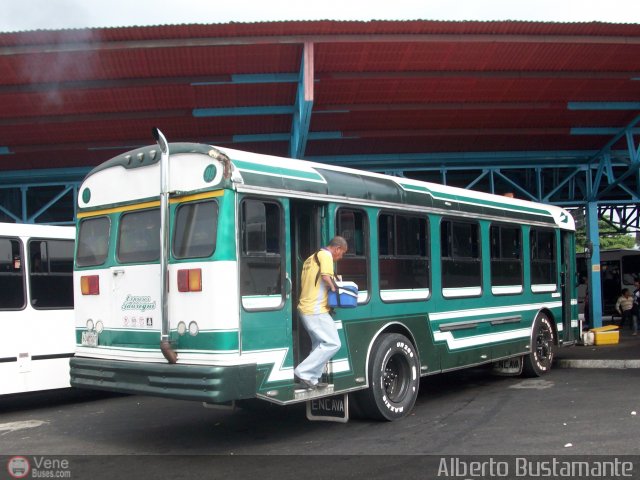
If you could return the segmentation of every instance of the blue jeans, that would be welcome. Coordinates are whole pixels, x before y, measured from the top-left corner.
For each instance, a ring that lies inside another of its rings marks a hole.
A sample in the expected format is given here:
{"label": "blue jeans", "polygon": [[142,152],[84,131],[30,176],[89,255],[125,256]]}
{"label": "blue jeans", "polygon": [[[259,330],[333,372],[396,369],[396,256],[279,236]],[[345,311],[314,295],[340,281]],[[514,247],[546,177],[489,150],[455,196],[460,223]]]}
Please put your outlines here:
{"label": "blue jeans", "polygon": [[298,312],[302,322],[311,339],[312,345],[312,350],[308,357],[295,368],[294,372],[297,377],[315,384],[321,377],[325,366],[340,348],[341,344],[338,333],[333,320],[329,313],[317,314],[305,314]]}

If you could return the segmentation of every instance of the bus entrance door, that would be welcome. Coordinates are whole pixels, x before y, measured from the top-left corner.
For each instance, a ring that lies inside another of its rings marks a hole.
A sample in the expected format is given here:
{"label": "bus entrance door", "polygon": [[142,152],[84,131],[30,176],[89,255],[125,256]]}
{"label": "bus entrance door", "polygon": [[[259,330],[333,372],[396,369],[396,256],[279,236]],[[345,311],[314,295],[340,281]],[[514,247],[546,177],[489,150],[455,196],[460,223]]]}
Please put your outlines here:
{"label": "bus entrance door", "polygon": [[572,327],[572,309],[573,311],[572,301],[574,293],[572,289],[572,281],[575,277],[575,272],[572,263],[572,259],[574,250],[569,232],[561,232],[562,250],[561,281],[562,312],[563,332],[563,339],[564,343],[571,343],[575,341],[574,331]]}
{"label": "bus entrance door", "polygon": [[322,222],[324,210],[321,205],[310,202],[299,201],[291,203],[291,231],[292,293],[292,320],[293,342],[295,365],[301,362],[309,353],[311,349],[311,342],[298,317],[296,308],[299,296],[299,285],[303,264],[307,258],[322,247]]}

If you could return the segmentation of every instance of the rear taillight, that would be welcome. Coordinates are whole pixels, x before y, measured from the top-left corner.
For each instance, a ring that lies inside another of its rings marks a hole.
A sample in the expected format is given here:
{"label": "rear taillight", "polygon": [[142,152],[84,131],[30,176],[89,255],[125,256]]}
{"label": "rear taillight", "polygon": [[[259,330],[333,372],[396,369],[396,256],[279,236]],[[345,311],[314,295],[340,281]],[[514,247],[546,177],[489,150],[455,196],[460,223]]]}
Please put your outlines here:
{"label": "rear taillight", "polygon": [[89,276],[81,276],[81,291],[83,295],[99,295],[100,292],[99,287],[99,275],[91,275]]}
{"label": "rear taillight", "polygon": [[202,273],[200,267],[195,269],[184,269],[178,270],[178,292],[195,292],[202,291]]}

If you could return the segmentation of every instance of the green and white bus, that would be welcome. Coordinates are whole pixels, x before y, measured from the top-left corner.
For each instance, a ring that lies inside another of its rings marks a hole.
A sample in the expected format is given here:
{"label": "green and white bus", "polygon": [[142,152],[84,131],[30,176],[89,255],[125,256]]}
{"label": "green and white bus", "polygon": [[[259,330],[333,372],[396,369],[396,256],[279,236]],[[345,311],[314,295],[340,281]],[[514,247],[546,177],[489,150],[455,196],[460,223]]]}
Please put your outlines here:
{"label": "green and white bus", "polygon": [[[79,189],[74,279],[77,351],[71,363],[71,383],[75,386],[222,404],[255,398],[283,405],[334,395],[353,402],[369,417],[390,420],[406,417],[416,401],[421,377],[492,362],[504,372],[542,375],[551,369],[555,347],[573,343],[578,335],[573,218],[562,208],[380,174],[193,143],[168,144],[157,130],[158,144],[121,154],[90,171]],[[350,250],[337,265],[337,274],[359,286],[357,308],[335,310],[334,318],[343,346],[327,366],[325,378],[330,388],[307,392],[294,383],[293,367],[309,353],[309,340],[295,313],[302,262],[337,234],[348,240]]]}

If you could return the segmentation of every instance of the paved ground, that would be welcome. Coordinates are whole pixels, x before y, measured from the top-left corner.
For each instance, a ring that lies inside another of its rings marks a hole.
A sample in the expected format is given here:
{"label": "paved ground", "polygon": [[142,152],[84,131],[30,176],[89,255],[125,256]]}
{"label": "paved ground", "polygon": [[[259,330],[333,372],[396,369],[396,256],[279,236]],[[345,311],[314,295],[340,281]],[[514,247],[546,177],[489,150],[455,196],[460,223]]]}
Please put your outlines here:
{"label": "paved ground", "polygon": [[640,336],[633,336],[630,330],[626,329],[620,332],[620,338],[619,343],[614,345],[586,346],[577,345],[558,349],[556,357],[556,367],[565,368],[640,368]]}
{"label": "paved ground", "polygon": [[0,479],[11,478],[6,472],[10,455],[24,455],[33,465],[44,460],[69,461],[67,470],[73,479],[241,478],[316,479],[337,478],[480,478],[476,476],[439,475],[443,459],[470,458],[481,461],[495,459],[513,463],[515,459],[594,459],[593,455],[615,456],[633,465],[632,475],[623,478],[640,478],[640,339],[624,331],[617,346],[577,346],[558,349],[555,368],[543,378],[494,377],[485,369],[472,369],[422,379],[420,395],[412,414],[399,422],[383,423],[354,419],[348,424],[315,423],[306,421],[303,404],[286,408],[264,405],[254,410],[222,411],[201,408],[200,404],[148,397],[69,392],[47,393],[0,399]]}
{"label": "paved ground", "polygon": [[640,369],[555,369],[542,378],[494,377],[485,369],[475,369],[425,378],[421,383],[421,392],[413,412],[404,420],[390,423],[353,420],[347,424],[307,422],[303,406],[263,408],[232,412],[206,409],[195,403],[140,396],[90,396],[82,398],[47,398],[41,395],[28,401],[0,402],[0,479],[7,477],[2,466],[10,455],[23,455],[30,458],[68,459],[73,478],[254,478],[258,475],[268,478],[435,478],[440,459],[472,455],[482,460],[508,455],[530,458],[539,455],[555,457],[598,455],[633,455],[635,474],[640,476],[640,444],[637,436],[640,429]]}

